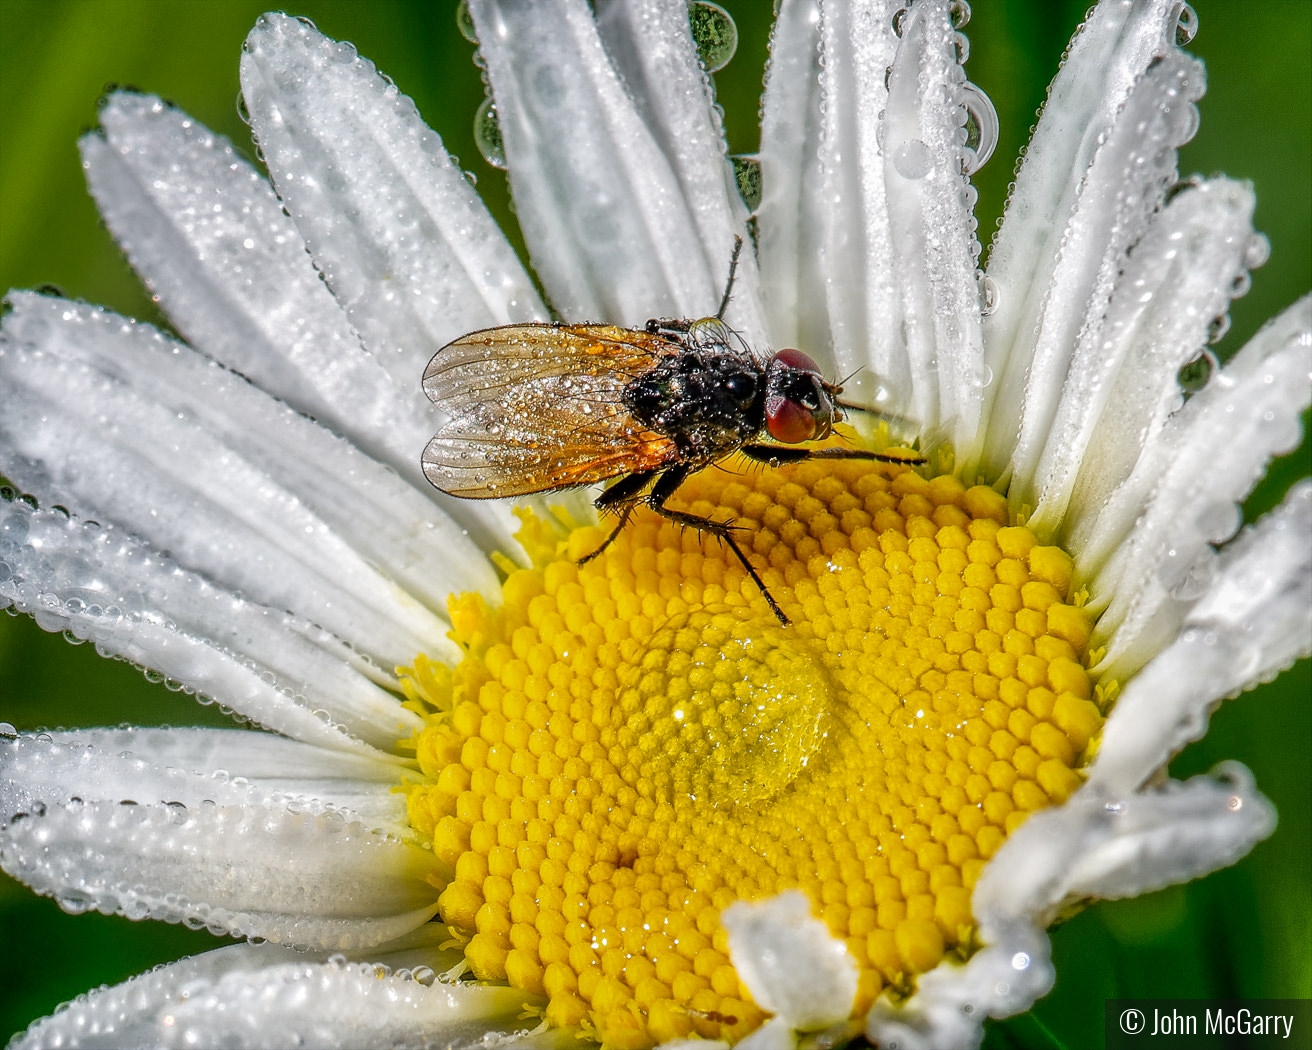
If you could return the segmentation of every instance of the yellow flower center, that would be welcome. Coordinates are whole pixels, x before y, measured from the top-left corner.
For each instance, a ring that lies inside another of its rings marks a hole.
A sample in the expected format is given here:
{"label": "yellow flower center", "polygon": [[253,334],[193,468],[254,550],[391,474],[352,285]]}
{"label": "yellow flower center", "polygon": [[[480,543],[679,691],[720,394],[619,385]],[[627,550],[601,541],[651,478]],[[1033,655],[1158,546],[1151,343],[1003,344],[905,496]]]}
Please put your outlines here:
{"label": "yellow flower center", "polygon": [[409,815],[449,870],[439,898],[441,917],[462,940],[473,975],[540,993],[551,1024],[578,1026],[608,1046],[643,1046],[690,1034],[736,1041],[765,1020],[731,963],[722,910],[797,887],[860,967],[856,1015],[886,986],[905,994],[916,975],[974,948],[970,893],[984,865],[1027,814],[1068,797],[1102,718],[1084,662],[1092,618],[1070,597],[1071,559],[1006,520],[1005,500],[993,490],[886,464],[830,460],[769,469],[706,470],[683,485],[672,504],[741,527],[736,536],[793,625],[782,628],[734,557],[718,543],[642,510],[594,562],[577,564],[606,534],[597,527],[568,528],[526,514],[522,539],[535,567],[510,573],[499,608],[471,595],[452,600],[454,635],[468,655],[451,670],[421,658],[407,671],[410,699],[430,720],[415,744],[425,782],[408,786]]}

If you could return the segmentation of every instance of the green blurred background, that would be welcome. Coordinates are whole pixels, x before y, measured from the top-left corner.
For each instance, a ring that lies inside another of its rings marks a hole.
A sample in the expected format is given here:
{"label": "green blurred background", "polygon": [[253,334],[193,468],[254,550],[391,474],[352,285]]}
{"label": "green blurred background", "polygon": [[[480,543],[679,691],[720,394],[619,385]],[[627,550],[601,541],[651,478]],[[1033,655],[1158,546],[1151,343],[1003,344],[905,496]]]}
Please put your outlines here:
{"label": "green blurred background", "polygon": [[[1305,660],[1275,683],[1228,704],[1213,719],[1210,734],[1174,761],[1175,776],[1195,775],[1230,757],[1245,762],[1280,812],[1280,829],[1239,865],[1203,880],[1135,900],[1096,905],[1054,932],[1058,986],[1030,1015],[990,1026],[991,1046],[1101,1046],[1105,997],[1312,997],[1312,841],[1308,751],[1312,741],[1312,684]],[[239,46],[264,5],[253,0],[0,0],[0,289],[55,284],[69,295],[165,324],[119,255],[84,189],[75,142],[96,120],[96,102],[112,84],[158,93],[253,153],[237,108]],[[1200,132],[1182,153],[1181,172],[1224,172],[1254,181],[1259,195],[1257,225],[1272,241],[1272,260],[1255,275],[1253,291],[1232,307],[1233,329],[1218,349],[1228,356],[1270,316],[1312,286],[1312,71],[1312,3],[1198,0],[1201,29],[1190,50],[1207,61],[1209,84]],[[73,917],[0,875],[0,1038],[82,991],[219,942],[205,933],[96,915]],[[352,41],[408,94],[470,172],[499,221],[513,232],[505,177],[484,163],[474,144],[471,121],[484,93],[468,42],[455,30],[454,0],[306,0],[288,9],[313,20],[328,36]],[[108,724],[222,724],[221,715],[146,681],[139,671],[40,631],[28,619],[0,616],[0,719],[24,728]],[[982,236],[991,236],[1016,156],[1086,0],[976,0],[968,73],[993,99],[1002,120],[1002,141],[979,177]],[[755,150],[759,92],[767,53],[770,5],[764,0],[722,0],[740,27],[739,54],[715,79],[733,153]],[[1310,472],[1308,443],[1278,463],[1248,504],[1250,517],[1276,504],[1292,480]]]}

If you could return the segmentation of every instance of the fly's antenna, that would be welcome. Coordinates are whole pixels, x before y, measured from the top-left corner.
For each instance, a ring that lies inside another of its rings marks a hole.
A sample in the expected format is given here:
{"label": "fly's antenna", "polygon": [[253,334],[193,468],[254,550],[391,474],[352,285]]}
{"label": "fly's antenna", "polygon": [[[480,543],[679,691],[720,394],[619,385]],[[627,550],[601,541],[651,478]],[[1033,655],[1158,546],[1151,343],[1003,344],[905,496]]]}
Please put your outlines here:
{"label": "fly's antenna", "polygon": [[731,297],[737,267],[743,244],[743,238],[735,234],[727,282],[720,305],[715,315],[716,319],[722,321]]}

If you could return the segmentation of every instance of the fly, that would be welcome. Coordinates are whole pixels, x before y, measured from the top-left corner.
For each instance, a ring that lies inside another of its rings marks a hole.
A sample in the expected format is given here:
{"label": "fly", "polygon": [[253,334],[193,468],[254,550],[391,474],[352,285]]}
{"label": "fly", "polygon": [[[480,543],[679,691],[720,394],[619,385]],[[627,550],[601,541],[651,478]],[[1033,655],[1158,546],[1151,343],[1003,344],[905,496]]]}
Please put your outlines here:
{"label": "fly", "polygon": [[600,324],[536,323],[514,324],[471,332],[437,351],[424,372],[424,392],[451,415],[423,452],[423,470],[431,483],[446,494],[471,499],[514,497],[618,479],[593,501],[596,509],[616,514],[619,521],[597,549],[579,560],[588,563],[608,548],[640,505],[673,522],[714,535],[734,553],[782,626],[790,622],[735,539],[733,525],[668,507],[667,502],[690,475],[737,452],[771,466],[814,458],[875,460],[894,463],[924,463],[922,457],[844,448],[811,449],[792,446],[825,439],[844,416],[840,385],[826,381],[817,363],[799,349],[781,349],[762,361],[723,321],[743,240],[737,237],[724,296],[714,317],[700,319],[652,319],[640,330]]}

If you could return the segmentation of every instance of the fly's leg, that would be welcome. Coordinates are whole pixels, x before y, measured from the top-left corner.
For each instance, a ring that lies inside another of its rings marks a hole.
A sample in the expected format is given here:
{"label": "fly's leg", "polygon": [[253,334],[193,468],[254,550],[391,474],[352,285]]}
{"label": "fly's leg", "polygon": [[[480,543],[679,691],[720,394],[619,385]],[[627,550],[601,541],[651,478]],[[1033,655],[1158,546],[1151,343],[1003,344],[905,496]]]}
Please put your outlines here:
{"label": "fly's leg", "polygon": [[739,450],[751,459],[773,466],[811,459],[846,459],[869,460],[895,464],[922,465],[929,461],[925,457],[917,455],[883,453],[860,449],[836,448],[810,449],[760,444],[746,444]]}
{"label": "fly's leg", "polygon": [[618,523],[603,542],[592,552],[578,559],[578,564],[585,564],[595,559],[607,549],[626,525],[634,509],[640,501],[639,497],[644,488],[652,481],[658,472],[650,471],[626,476],[604,491],[594,502],[594,507],[600,511],[615,510],[619,517]]}
{"label": "fly's leg", "polygon": [[727,281],[720,305],[715,315],[716,319],[723,321],[724,315],[729,304],[739,259],[744,242],[741,236],[735,235]]}
{"label": "fly's leg", "polygon": [[657,478],[650,493],[640,501],[666,519],[681,525],[714,535],[729,548],[738,559],[782,626],[790,626],[791,622],[779,606],[762,579],[732,535],[733,525],[669,508],[665,504],[691,471],[689,467],[680,465],[668,470]]}

